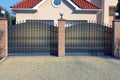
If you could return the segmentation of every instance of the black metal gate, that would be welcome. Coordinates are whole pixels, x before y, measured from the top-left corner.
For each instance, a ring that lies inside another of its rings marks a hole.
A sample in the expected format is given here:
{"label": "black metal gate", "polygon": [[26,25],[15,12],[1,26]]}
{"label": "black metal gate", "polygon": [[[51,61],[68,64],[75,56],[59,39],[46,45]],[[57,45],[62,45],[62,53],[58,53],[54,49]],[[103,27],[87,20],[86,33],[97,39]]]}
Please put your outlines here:
{"label": "black metal gate", "polygon": [[9,56],[24,56],[27,55],[25,56],[33,55],[31,56],[42,55],[55,55],[56,57],[57,53],[57,48],[58,44],[57,42],[58,40],[57,36],[58,34],[57,27],[54,27],[54,23],[53,20],[26,20],[25,22],[21,22],[14,26],[10,27],[9,26],[8,33],[8,46],[9,44],[8,48]]}
{"label": "black metal gate", "polygon": [[84,55],[88,54],[86,55],[90,54],[97,55],[110,54],[112,51],[112,28],[110,27],[105,26],[97,23],[89,22],[82,22],[78,20],[74,21],[66,21],[66,30],[65,43],[65,47],[66,55]]}

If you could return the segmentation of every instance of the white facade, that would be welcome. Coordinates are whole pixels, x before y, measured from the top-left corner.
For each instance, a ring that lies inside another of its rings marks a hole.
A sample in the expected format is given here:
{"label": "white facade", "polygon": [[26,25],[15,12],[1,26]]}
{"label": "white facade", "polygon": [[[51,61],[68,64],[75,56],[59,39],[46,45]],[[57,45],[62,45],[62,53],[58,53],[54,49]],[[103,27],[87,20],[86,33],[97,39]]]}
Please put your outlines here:
{"label": "white facade", "polygon": [[16,20],[18,21],[30,19],[34,19],[45,20],[53,20],[55,21],[55,25],[57,25],[57,21],[60,17],[59,13],[62,12],[64,13],[63,18],[67,20],[86,20],[97,21],[97,11],[92,11],[82,10],[82,9],[78,11],[74,9],[76,8],[74,7],[66,1],[62,1],[61,5],[58,7],[54,7],[51,2],[51,0],[46,0],[44,3],[39,6],[38,5],[38,10],[37,10],[34,12],[30,12],[23,10],[25,11],[16,10]]}
{"label": "white facade", "polygon": [[44,1],[40,2],[40,5],[36,5],[33,9],[36,9],[36,11],[34,11],[28,10],[30,11],[22,10],[16,10],[16,20],[19,21],[29,19],[33,19],[48,20],[54,20],[56,25],[57,23],[57,21],[60,17],[59,13],[62,12],[64,13],[63,18],[67,19],[68,20],[89,20],[101,22],[111,25],[113,23],[111,23],[113,19],[113,15],[111,15],[115,12],[112,10],[114,10],[118,2],[118,0],[87,0],[101,8],[101,10],[95,10],[97,11],[90,10],[92,11],[88,10],[81,9],[79,8],[78,10],[78,7],[74,5],[70,5],[74,3],[70,3],[70,0],[62,0],[62,2],[60,6],[58,7],[54,7],[52,4],[52,0],[42,0]]}

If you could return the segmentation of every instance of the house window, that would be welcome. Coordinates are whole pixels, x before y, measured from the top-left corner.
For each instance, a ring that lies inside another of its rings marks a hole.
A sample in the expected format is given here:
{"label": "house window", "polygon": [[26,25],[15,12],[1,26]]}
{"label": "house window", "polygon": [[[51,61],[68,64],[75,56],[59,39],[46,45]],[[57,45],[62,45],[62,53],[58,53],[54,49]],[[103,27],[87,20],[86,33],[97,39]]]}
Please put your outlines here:
{"label": "house window", "polygon": [[59,7],[61,4],[61,0],[52,0],[52,5],[55,7]]}

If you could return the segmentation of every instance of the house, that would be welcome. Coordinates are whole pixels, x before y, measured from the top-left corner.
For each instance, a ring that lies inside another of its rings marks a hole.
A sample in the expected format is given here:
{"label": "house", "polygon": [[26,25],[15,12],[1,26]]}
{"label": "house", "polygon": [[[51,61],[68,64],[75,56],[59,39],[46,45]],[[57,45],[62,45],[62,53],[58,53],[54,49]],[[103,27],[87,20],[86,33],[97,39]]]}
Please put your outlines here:
{"label": "house", "polygon": [[56,25],[57,25],[57,21],[60,17],[59,13],[62,12],[64,13],[63,17],[68,20],[85,20],[100,21],[100,18],[98,17],[101,11],[101,8],[90,2],[86,0],[21,0],[23,1],[19,2],[16,4],[12,6],[11,5],[12,10],[16,13],[16,19],[17,21],[26,20],[34,19],[45,20],[54,20],[55,24]]}
{"label": "house", "polygon": [[102,11],[102,22],[106,23],[107,24],[112,25],[112,21],[114,17],[115,16],[113,16],[116,9],[116,6],[118,2],[118,0],[87,0],[90,2],[97,5],[97,6],[101,7]]}
{"label": "house", "polygon": [[113,19],[114,9],[115,11],[118,0],[21,0],[23,1],[19,2],[16,4],[12,6],[11,7],[14,12],[15,12],[16,16],[16,20],[18,21],[32,19],[49,20],[54,20],[55,24],[57,24],[57,20],[60,18],[59,13],[62,12],[64,13],[64,18],[68,20],[88,20],[86,21],[90,20],[98,22],[105,23],[110,25],[113,23],[111,23]]}

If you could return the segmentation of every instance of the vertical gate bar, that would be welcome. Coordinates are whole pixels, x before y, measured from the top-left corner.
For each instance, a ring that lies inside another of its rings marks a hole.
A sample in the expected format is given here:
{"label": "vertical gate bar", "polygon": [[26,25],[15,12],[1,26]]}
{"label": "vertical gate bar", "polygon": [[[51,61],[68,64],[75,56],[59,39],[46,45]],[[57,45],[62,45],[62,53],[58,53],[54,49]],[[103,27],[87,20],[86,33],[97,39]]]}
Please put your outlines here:
{"label": "vertical gate bar", "polygon": [[[71,49],[73,49],[73,25],[72,27],[71,25],[71,36],[72,40],[71,38],[72,42]],[[72,26],[72,23],[75,23],[73,22],[71,22],[71,24]],[[73,52],[74,52],[74,50],[70,50]]]}
{"label": "vertical gate bar", "polygon": [[15,28],[12,28],[11,31],[12,31],[11,34],[12,32],[11,37],[12,37],[11,42],[12,49],[12,53],[14,53],[13,47],[14,49],[14,45],[13,41],[14,43],[13,39],[14,41],[14,36],[13,32]]}
{"label": "vertical gate bar", "polygon": [[107,38],[106,29],[106,25],[105,23],[104,30],[104,43],[105,41],[104,47],[104,51],[106,54],[107,47],[106,43],[107,45]]}
{"label": "vertical gate bar", "polygon": [[98,45],[100,48],[99,52],[102,53],[101,40],[101,35],[100,37],[101,33],[101,25],[102,24],[98,23],[98,29],[99,27],[98,31],[99,35],[98,33],[98,38],[99,42]]}
{"label": "vertical gate bar", "polygon": [[106,48],[105,53],[107,53],[108,47],[108,35],[107,28],[107,24],[105,27],[105,36],[106,34],[105,39],[105,50]]}
{"label": "vertical gate bar", "polygon": [[77,48],[77,30],[76,26],[78,21],[76,21],[75,24],[75,32],[74,30],[75,34],[75,36],[74,45],[75,51],[78,55]]}
{"label": "vertical gate bar", "polygon": [[95,33],[95,53],[96,53],[98,49],[97,44],[97,29],[96,22],[94,21]]}
{"label": "vertical gate bar", "polygon": [[36,23],[37,31],[37,44],[36,42],[37,46],[37,52],[39,55],[39,24],[37,19]]}
{"label": "vertical gate bar", "polygon": [[100,31],[101,27],[99,23],[97,23],[98,27],[98,34],[97,38],[98,42],[97,47],[99,46],[99,50],[97,51],[101,52],[102,49],[100,43],[101,45],[100,40],[101,40],[100,37]]}
{"label": "vertical gate bar", "polygon": [[36,32],[35,30],[36,22],[37,21],[33,20],[33,26],[32,24],[33,28],[33,49],[32,53],[33,55],[37,55],[36,52],[36,48],[35,47],[36,45],[35,44]]}
{"label": "vertical gate bar", "polygon": [[84,41],[85,39],[84,46],[84,52],[86,52],[87,48],[87,38],[86,40],[87,36],[87,25],[88,24],[84,23],[85,24],[84,29],[85,27],[85,36]]}
{"label": "vertical gate bar", "polygon": [[[46,37],[46,46],[45,46],[47,53],[48,51],[48,33],[49,35],[48,30],[46,30],[46,34],[47,32]],[[48,29],[48,26],[46,24],[46,29]]]}
{"label": "vertical gate bar", "polygon": [[[70,38],[71,36],[70,42],[70,46],[69,50],[71,53],[72,41],[72,30],[71,32],[72,28],[70,25]],[[71,25],[71,22],[70,23]]]}
{"label": "vertical gate bar", "polygon": [[86,52],[88,52],[88,48],[89,44],[88,42],[89,38],[88,37],[88,32],[89,30],[88,23],[83,22],[86,24]]}
{"label": "vertical gate bar", "polygon": [[108,28],[109,29],[107,24],[106,28],[107,40],[107,49],[106,53],[108,54],[109,47],[108,43],[109,45],[109,34],[108,36],[109,32]]}
{"label": "vertical gate bar", "polygon": [[87,52],[88,45],[87,42],[88,41],[87,38],[87,32],[88,28],[87,30],[88,26],[87,28],[87,23],[84,22],[85,26],[85,45],[84,52]]}
{"label": "vertical gate bar", "polygon": [[[21,55],[21,44],[20,43],[21,43],[21,32],[20,31],[21,30],[21,21],[18,23],[19,29],[20,29],[19,31],[20,37],[19,37],[19,43],[18,43],[20,47],[15,48],[19,50],[20,54]],[[18,48],[20,48],[18,49]],[[19,49],[20,49],[20,50]],[[17,53],[17,52],[16,52]]]}
{"label": "vertical gate bar", "polygon": [[67,51],[69,52],[70,45],[71,41],[70,33],[69,32],[71,27],[69,26],[69,22],[66,24],[68,24],[67,27],[68,25],[67,30],[67,34],[69,38],[68,37],[69,40],[68,47]]}
{"label": "vertical gate bar", "polygon": [[52,39],[53,37],[52,41],[53,39],[52,43],[53,45],[52,52],[55,53],[55,34],[54,30],[55,31],[54,27],[56,27],[52,25],[53,29],[52,33],[53,31],[53,36]]}
{"label": "vertical gate bar", "polygon": [[40,21],[40,25],[41,29],[40,27],[41,31],[41,42],[40,49],[41,47],[40,51],[44,53],[45,53],[43,49],[44,48],[43,43],[43,28],[44,30],[43,26],[45,26],[44,21],[42,20]]}
{"label": "vertical gate bar", "polygon": [[40,53],[40,45],[39,47],[40,43],[40,24],[38,19],[38,53]]}
{"label": "vertical gate bar", "polygon": [[35,51],[35,35],[36,37],[35,32],[35,20],[32,20],[32,24],[33,32],[32,30],[33,35],[32,40],[33,40],[32,43],[33,47],[32,45],[32,54],[35,55],[36,54]]}
{"label": "vertical gate bar", "polygon": [[[98,41],[97,46],[99,49],[98,52],[101,52],[100,39],[100,28],[101,30],[100,26],[101,27],[99,23],[97,23],[98,28],[98,32],[97,41]],[[100,47],[98,47],[98,46],[99,46]]]}
{"label": "vertical gate bar", "polygon": [[74,40],[75,45],[74,43],[75,50],[77,53],[78,55],[77,48],[77,23],[79,22],[76,22],[75,25],[75,42]]}
{"label": "vertical gate bar", "polygon": [[78,32],[79,36],[79,40],[78,41],[79,45],[78,48],[79,46],[79,51],[82,52],[82,50],[83,38],[82,37],[84,29],[83,28],[83,23],[80,23],[80,32]]}
{"label": "vertical gate bar", "polygon": [[[66,51],[68,52],[69,49],[69,43],[70,43],[70,40],[69,40],[69,32],[68,32],[69,27],[67,22],[67,27],[66,27],[66,35],[67,35],[68,43],[67,43]],[[68,21],[67,21],[68,22]]]}
{"label": "vertical gate bar", "polygon": [[[83,27],[83,23],[80,23],[80,32],[77,33],[81,35],[79,35],[79,41],[78,39],[79,45],[79,51],[82,52],[82,47],[83,49],[82,45],[83,47],[83,35],[82,37],[84,29]],[[78,27],[79,27],[79,26],[78,25]]]}
{"label": "vertical gate bar", "polygon": [[[18,50],[20,53],[19,54],[21,53],[21,45],[20,45],[20,42],[21,42],[21,32],[20,31],[21,30],[21,21],[17,24],[19,28],[18,34],[19,33],[19,42],[18,42],[18,47],[15,49]],[[18,53],[16,52],[16,53]],[[16,55],[17,55],[17,54]]]}
{"label": "vertical gate bar", "polygon": [[[46,36],[47,30],[47,25],[43,25],[45,29],[44,34],[43,38],[44,36],[44,48],[47,53],[47,48],[46,44],[47,36],[46,38],[47,34]],[[46,23],[46,22],[45,21],[45,23]],[[49,22],[48,23],[49,25]]]}
{"label": "vertical gate bar", "polygon": [[92,50],[94,46],[93,43],[94,43],[93,38],[94,35],[93,32],[92,22],[90,21],[89,20],[90,28],[90,43],[91,41],[90,45],[91,47],[90,52],[91,54],[91,50]]}
{"label": "vertical gate bar", "polygon": [[96,28],[93,20],[93,25],[92,23],[94,30],[94,46],[93,53],[95,53],[96,49]]}
{"label": "vertical gate bar", "polygon": [[23,30],[22,29],[23,33],[22,32],[23,39],[22,37],[23,43],[23,47],[24,51],[23,49],[25,55],[25,47],[26,49],[25,44],[26,40],[25,42],[25,37],[26,33],[25,35],[25,29],[24,28],[26,28],[25,24],[27,23],[23,20]]}
{"label": "vertical gate bar", "polygon": [[36,52],[38,55],[38,20],[36,20],[36,44],[35,42],[36,46]]}
{"label": "vertical gate bar", "polygon": [[28,33],[29,37],[28,40],[29,44],[28,42],[28,52],[30,53],[31,41],[31,28],[30,21],[28,21],[28,28],[29,26]]}
{"label": "vertical gate bar", "polygon": [[[68,26],[67,29],[68,40],[69,40],[68,46],[67,49],[68,47],[67,51],[69,52],[71,40],[70,33],[69,31],[71,27],[69,26]],[[69,25],[69,22],[68,24]]]}
{"label": "vertical gate bar", "polygon": [[78,38],[79,40],[78,35],[78,30],[81,30],[79,29],[78,29],[77,25],[79,24],[80,25],[77,21],[76,26],[76,43],[77,53],[79,53],[78,46],[79,42],[78,44]]}
{"label": "vertical gate bar", "polygon": [[103,52],[105,53],[104,49],[105,50],[104,46],[105,42],[104,37],[104,23],[102,27],[103,30],[102,30],[103,42],[103,47],[102,45],[103,49]]}
{"label": "vertical gate bar", "polygon": [[28,31],[28,24],[26,20],[26,53],[28,50],[28,39],[29,41],[28,36],[29,38]]}
{"label": "vertical gate bar", "polygon": [[96,48],[96,53],[98,53],[100,49],[100,46],[98,45],[99,43],[98,36],[99,38],[99,28],[98,23],[95,23],[96,29],[96,46],[97,50]]}
{"label": "vertical gate bar", "polygon": [[90,39],[91,35],[90,30],[90,21],[88,21],[88,30],[89,28],[88,33],[88,41],[89,45],[88,48],[89,48],[88,52],[90,52],[91,47],[90,42],[91,44]]}
{"label": "vertical gate bar", "polygon": [[94,36],[94,49],[92,51],[93,54],[95,51],[95,46],[96,48],[95,44],[96,44],[95,38],[96,40],[95,36],[96,38],[95,33],[95,29],[94,22],[92,22],[93,29],[94,33],[93,32]]}
{"label": "vertical gate bar", "polygon": [[30,47],[29,49],[31,54],[32,49],[32,20],[30,20],[30,46],[29,44]]}
{"label": "vertical gate bar", "polygon": [[14,49],[15,47],[14,48],[15,44],[14,42],[16,42],[14,40],[15,36],[14,38],[15,33],[14,35],[13,31],[15,31],[15,26],[13,29],[12,27],[12,41],[11,39],[12,43],[12,53],[15,53]]}

